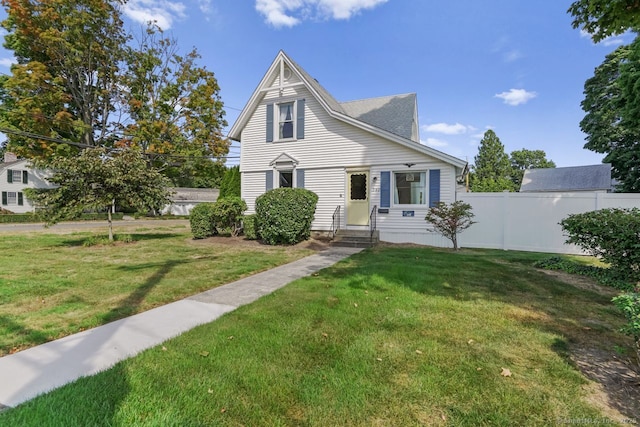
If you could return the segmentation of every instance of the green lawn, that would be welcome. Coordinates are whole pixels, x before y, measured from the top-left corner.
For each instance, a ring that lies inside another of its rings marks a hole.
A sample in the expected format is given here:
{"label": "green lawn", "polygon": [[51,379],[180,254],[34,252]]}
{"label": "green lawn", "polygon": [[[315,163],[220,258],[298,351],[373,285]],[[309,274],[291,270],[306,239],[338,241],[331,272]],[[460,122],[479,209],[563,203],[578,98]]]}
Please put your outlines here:
{"label": "green lawn", "polygon": [[606,352],[630,347],[630,340],[616,331],[624,321],[610,303],[610,296],[571,286],[531,267],[542,254],[497,251],[467,250],[457,253],[432,248],[382,247],[363,252],[317,274],[297,281],[268,296],[169,341],[94,377],[83,379],[0,414],[0,425],[69,426],[100,425],[135,426],[267,426],[290,425],[327,426],[400,426],[425,425],[502,426],[574,424],[607,425],[623,421],[601,412],[594,404],[594,387],[569,360],[575,347],[594,347]]}
{"label": "green lawn", "polygon": [[40,232],[0,235],[0,356],[162,305],[235,280],[244,276],[295,260],[312,252],[307,250],[259,245],[234,245],[208,240],[193,240],[187,226],[167,227],[160,222],[156,227],[128,230],[121,237],[132,238],[134,242],[85,246],[105,231],[104,227],[98,231],[69,234],[48,234]]}

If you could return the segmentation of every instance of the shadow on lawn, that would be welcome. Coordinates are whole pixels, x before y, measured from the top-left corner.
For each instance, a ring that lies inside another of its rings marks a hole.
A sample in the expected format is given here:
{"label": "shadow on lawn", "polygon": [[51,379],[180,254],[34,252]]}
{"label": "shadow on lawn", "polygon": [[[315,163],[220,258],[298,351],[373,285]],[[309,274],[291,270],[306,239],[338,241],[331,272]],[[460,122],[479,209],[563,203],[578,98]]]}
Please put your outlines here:
{"label": "shadow on lawn", "polygon": [[138,312],[140,306],[151,290],[161,282],[167,274],[171,272],[176,266],[192,262],[191,260],[169,260],[162,263],[148,263],[131,266],[121,266],[117,269],[128,271],[133,271],[146,270],[150,268],[157,268],[152,275],[147,278],[145,282],[134,290],[128,297],[121,301],[119,305],[108,312],[101,316],[102,321],[105,323],[123,318],[129,316]]}
{"label": "shadow on lawn", "polygon": [[[182,235],[181,234],[175,233],[137,233],[133,234],[124,232],[119,232],[115,234],[116,243],[118,240],[118,236],[126,235],[131,237],[131,242],[134,243],[140,241],[156,240],[174,238]],[[106,233],[102,233],[98,234],[94,234],[78,236],[72,238],[64,239],[55,246],[72,247],[81,247],[86,246],[94,239],[107,239],[108,237]]]}
{"label": "shadow on lawn", "polygon": [[[23,339],[23,344],[17,344],[20,345],[27,345],[31,346],[35,344],[40,344],[46,342],[50,339],[48,335],[41,331],[25,327],[22,323],[16,322],[15,318],[4,315],[0,315],[0,332],[3,336],[20,335]],[[2,353],[9,354],[14,349],[9,346],[1,349],[0,356]],[[19,347],[15,349],[20,349]]]}
{"label": "shadow on lawn", "polygon": [[533,268],[532,263],[546,255],[513,252],[464,250],[458,253],[435,248],[397,247],[390,249],[380,247],[352,256],[348,263],[327,271],[326,279],[332,280],[352,277],[348,283],[351,288],[386,291],[395,286],[401,286],[424,295],[449,298],[463,302],[497,301],[520,309],[508,315],[528,329],[532,327],[557,336],[551,349],[577,370],[603,385],[603,399],[622,414],[633,419],[640,417],[638,376],[633,374],[633,362],[622,363],[624,358],[616,355],[614,347],[626,345],[631,341],[617,331],[623,322],[622,316],[617,316],[607,292],[598,293],[596,285],[589,289],[550,276]]}

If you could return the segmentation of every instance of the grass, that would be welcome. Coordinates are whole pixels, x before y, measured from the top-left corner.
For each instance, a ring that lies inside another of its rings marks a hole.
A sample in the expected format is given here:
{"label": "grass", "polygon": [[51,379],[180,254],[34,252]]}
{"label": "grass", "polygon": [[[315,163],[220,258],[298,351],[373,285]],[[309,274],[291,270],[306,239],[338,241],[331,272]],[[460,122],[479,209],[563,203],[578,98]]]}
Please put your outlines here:
{"label": "grass", "polygon": [[[590,384],[568,359],[571,347],[584,342],[611,350],[630,346],[630,340],[615,331],[623,322],[606,295],[568,285],[533,268],[531,264],[547,255],[515,252],[468,250],[458,253],[429,248],[384,247],[362,252],[328,269],[291,284],[212,323],[197,328],[95,376],[83,379],[0,414],[0,424],[49,426],[102,425],[131,426],[347,425],[351,426],[450,425],[476,426],[549,425],[575,421],[598,425],[613,422],[593,406]],[[509,369],[512,376],[502,376],[503,368]]]}
{"label": "grass", "polygon": [[286,263],[310,253],[310,251],[252,245],[215,244],[208,240],[193,240],[186,227],[164,227],[160,224],[156,227],[126,231],[115,244],[109,244],[104,236],[87,232],[71,234],[45,234],[41,233],[3,234],[0,240],[0,336],[0,356],[159,306],[235,280],[253,273]]}

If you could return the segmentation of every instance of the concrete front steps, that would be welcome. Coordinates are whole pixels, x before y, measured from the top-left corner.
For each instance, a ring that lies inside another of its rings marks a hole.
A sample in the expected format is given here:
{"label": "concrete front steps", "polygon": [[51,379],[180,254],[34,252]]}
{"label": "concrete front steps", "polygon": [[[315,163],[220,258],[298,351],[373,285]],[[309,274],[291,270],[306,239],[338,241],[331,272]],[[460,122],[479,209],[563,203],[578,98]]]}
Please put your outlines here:
{"label": "concrete front steps", "polygon": [[362,248],[368,248],[376,245],[379,241],[379,232],[375,230],[372,237],[370,230],[353,230],[339,229],[331,243],[332,246]]}

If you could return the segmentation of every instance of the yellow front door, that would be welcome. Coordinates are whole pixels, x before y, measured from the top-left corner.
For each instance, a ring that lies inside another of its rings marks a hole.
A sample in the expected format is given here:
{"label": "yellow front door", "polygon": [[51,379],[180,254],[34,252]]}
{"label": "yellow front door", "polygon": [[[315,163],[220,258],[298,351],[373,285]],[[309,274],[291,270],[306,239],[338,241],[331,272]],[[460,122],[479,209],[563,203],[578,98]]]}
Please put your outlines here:
{"label": "yellow front door", "polygon": [[348,187],[347,202],[347,225],[368,225],[369,221],[369,171],[347,172]]}

